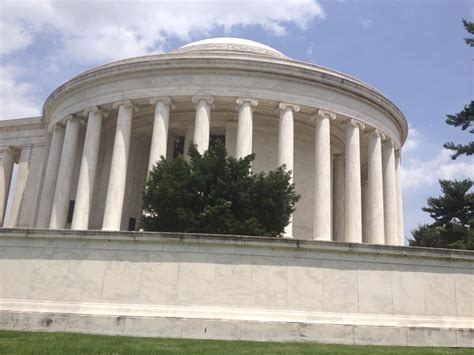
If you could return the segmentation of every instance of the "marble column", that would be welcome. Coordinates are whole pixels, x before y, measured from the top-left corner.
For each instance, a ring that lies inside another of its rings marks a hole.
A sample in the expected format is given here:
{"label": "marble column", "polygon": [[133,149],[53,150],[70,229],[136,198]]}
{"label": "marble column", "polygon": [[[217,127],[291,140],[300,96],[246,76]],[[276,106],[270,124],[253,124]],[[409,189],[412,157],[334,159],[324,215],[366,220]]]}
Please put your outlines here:
{"label": "marble column", "polygon": [[367,223],[366,227],[367,237],[367,242],[371,244],[385,244],[384,227],[383,178],[382,167],[382,150],[381,141],[385,137],[379,130],[375,129],[368,133],[368,171],[367,212]]}
{"label": "marble column", "polygon": [[150,99],[150,104],[155,105],[154,119],[151,143],[148,167],[148,173],[152,170],[154,166],[162,157],[166,159],[167,154],[169,121],[170,107],[172,104],[170,97],[156,97]]}
{"label": "marble column", "polygon": [[331,161],[330,138],[330,121],[336,118],[336,114],[319,109],[315,119],[315,156],[314,205],[313,232],[313,240],[331,240]]}
{"label": "marble column", "polygon": [[368,198],[368,181],[366,180],[367,181],[362,181],[361,188],[362,211],[362,243],[369,243],[368,238],[367,228],[368,224],[368,211],[367,207],[368,203],[367,204]]}
{"label": "marble column", "polygon": [[[278,166],[286,165],[286,171],[291,171],[291,183],[293,183],[293,179],[294,171],[293,173],[294,155],[294,113],[300,110],[300,106],[283,102],[280,102],[278,107],[279,109],[279,131],[278,154]],[[293,238],[292,217],[291,215],[289,222],[285,229],[283,236],[287,238]]]}
{"label": "marble column", "polygon": [[253,107],[256,107],[258,105],[258,101],[254,99],[248,98],[237,98],[236,102],[239,108],[238,124],[237,131],[236,151],[235,156],[238,159],[243,158],[252,153],[253,120]]}
{"label": "marble column", "polygon": [[45,173],[43,186],[41,194],[36,225],[37,228],[48,228],[51,215],[51,211],[58,174],[61,155],[64,139],[64,128],[62,124],[55,124],[52,130],[52,136]]}
{"label": "marble column", "polygon": [[344,219],[345,221],[344,215],[345,201],[344,197],[345,189],[345,169],[344,154],[337,154],[334,159],[333,176],[334,181],[333,182],[333,240],[338,241],[344,241]]}
{"label": "marble column", "polygon": [[383,144],[382,154],[383,168],[383,196],[384,206],[385,244],[390,245],[399,245],[398,224],[397,201],[396,181],[395,164],[394,144],[391,140]]}
{"label": "marble column", "polygon": [[346,138],[345,149],[345,188],[344,199],[345,197],[344,241],[354,243],[362,243],[362,220],[361,179],[360,152],[360,129],[364,129],[364,125],[353,119],[351,119],[345,123]]}
{"label": "marble column", "polygon": [[214,98],[211,96],[194,96],[192,99],[193,104],[195,104],[196,108],[195,125],[193,142],[196,146],[198,153],[203,154],[207,150],[209,146],[210,130],[210,114],[211,106],[214,102]]}
{"label": "marble column", "polygon": [[102,229],[105,230],[120,230],[121,224],[125,192],[128,161],[134,105],[128,100],[113,103],[113,108],[118,109],[118,113],[114,143],[108,187]]}
{"label": "marble column", "polygon": [[12,147],[7,147],[0,153],[2,154],[0,168],[0,226],[4,226],[4,219],[8,200],[11,180],[13,170],[14,160],[14,155]]}
{"label": "marble column", "polygon": [[75,116],[70,115],[66,120],[66,129],[57,178],[49,226],[50,229],[65,229],[67,220],[67,217],[71,194],[71,190],[74,166],[77,148],[80,125],[79,119]]}
{"label": "marble column", "polygon": [[397,207],[398,225],[399,245],[404,246],[405,243],[404,232],[403,199],[402,195],[401,178],[401,152],[398,148],[395,152],[395,163],[396,179],[397,201]]}
{"label": "marble column", "polygon": [[74,211],[71,229],[78,230],[87,230],[89,225],[90,210],[94,193],[94,187],[97,168],[97,164],[100,145],[102,122],[105,113],[96,106],[84,112],[84,116],[88,116],[86,133],[77,188]]}
{"label": "marble column", "polygon": [[18,165],[15,167],[16,173],[13,195],[11,199],[11,206],[9,211],[8,218],[5,222],[5,226],[8,228],[19,228],[20,215],[24,209],[26,203],[31,203],[32,199],[27,198],[26,190],[30,190],[31,179],[29,182],[30,168],[34,163],[30,161],[33,146],[24,144],[18,150],[19,156],[14,158],[16,164]]}

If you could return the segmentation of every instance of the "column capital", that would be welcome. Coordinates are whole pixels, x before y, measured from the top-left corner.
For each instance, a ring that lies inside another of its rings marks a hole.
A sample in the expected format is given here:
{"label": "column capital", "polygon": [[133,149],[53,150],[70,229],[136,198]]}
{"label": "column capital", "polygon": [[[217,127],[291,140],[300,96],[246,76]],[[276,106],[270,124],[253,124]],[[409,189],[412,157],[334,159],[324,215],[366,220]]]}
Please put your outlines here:
{"label": "column capital", "polygon": [[134,113],[138,111],[138,107],[136,105],[135,106],[131,100],[125,99],[126,100],[122,100],[114,102],[112,106],[114,108],[112,109],[117,109],[121,106],[124,106],[125,108],[129,108],[133,109]]}
{"label": "column capital", "polygon": [[201,101],[205,101],[207,104],[212,105],[214,102],[214,97],[212,96],[207,96],[197,95],[192,97],[192,102],[195,106],[196,105]]}
{"label": "column capital", "polygon": [[160,96],[156,97],[152,97],[148,100],[151,105],[155,105],[159,102],[163,102],[164,105],[168,105],[172,108],[175,108],[175,106],[170,97],[168,96]]}
{"label": "column capital", "polygon": [[239,107],[240,106],[244,104],[244,102],[249,102],[251,106],[256,107],[258,105],[258,101],[257,99],[249,98],[239,97],[236,99],[236,103]]}
{"label": "column capital", "polygon": [[313,120],[327,118],[331,120],[335,120],[336,118],[336,113],[330,111],[319,109],[318,109],[315,115],[311,116]]}
{"label": "column capital", "polygon": [[4,147],[0,147],[0,156],[4,156],[5,154],[9,154],[11,155],[14,162],[17,162],[19,158],[21,150],[21,147],[17,146],[2,146]]}
{"label": "column capital", "polygon": [[66,125],[69,121],[76,121],[80,124],[82,124],[84,123],[84,119],[80,115],[74,114],[69,114],[71,115],[67,115],[63,120],[63,121]]}
{"label": "column capital", "polygon": [[343,126],[347,127],[349,126],[353,127],[357,127],[361,129],[363,129],[365,128],[365,124],[355,119],[349,119],[344,122]]}
{"label": "column capital", "polygon": [[64,131],[65,129],[64,123],[61,121],[55,124],[51,127],[48,129],[48,133],[50,134],[54,132],[56,130],[60,130]]}
{"label": "column capital", "polygon": [[393,140],[389,138],[387,138],[383,143],[384,146],[388,146],[390,148],[394,148],[394,149],[396,148],[396,144],[395,144],[394,140]]}
{"label": "column capital", "polygon": [[90,114],[99,114],[103,117],[108,117],[108,112],[101,108],[97,106],[93,106],[83,111],[83,116],[85,117],[89,117]]}
{"label": "column capital", "polygon": [[278,109],[282,111],[289,109],[290,109],[294,112],[298,112],[300,111],[300,107],[299,105],[285,102],[280,102],[278,105]]}
{"label": "column capital", "polygon": [[384,133],[383,132],[376,128],[370,128],[370,129],[366,131],[367,135],[373,135],[377,137],[381,138],[381,140],[384,140],[386,137]]}

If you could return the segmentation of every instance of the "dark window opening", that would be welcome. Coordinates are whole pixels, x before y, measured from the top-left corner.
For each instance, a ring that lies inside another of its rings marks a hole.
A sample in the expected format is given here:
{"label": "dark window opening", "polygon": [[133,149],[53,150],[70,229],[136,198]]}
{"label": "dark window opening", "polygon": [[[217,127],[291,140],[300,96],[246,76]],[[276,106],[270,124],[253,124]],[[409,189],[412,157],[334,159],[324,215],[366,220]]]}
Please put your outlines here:
{"label": "dark window opening", "polygon": [[179,156],[177,155],[183,155],[184,153],[184,145],[185,137],[175,137],[174,146],[173,159],[175,159]]}
{"label": "dark window opening", "polygon": [[72,223],[73,215],[74,214],[75,200],[70,200],[69,205],[67,217],[67,222],[68,224]]}
{"label": "dark window opening", "polygon": [[129,218],[128,229],[128,231],[135,231],[136,225],[136,218]]}

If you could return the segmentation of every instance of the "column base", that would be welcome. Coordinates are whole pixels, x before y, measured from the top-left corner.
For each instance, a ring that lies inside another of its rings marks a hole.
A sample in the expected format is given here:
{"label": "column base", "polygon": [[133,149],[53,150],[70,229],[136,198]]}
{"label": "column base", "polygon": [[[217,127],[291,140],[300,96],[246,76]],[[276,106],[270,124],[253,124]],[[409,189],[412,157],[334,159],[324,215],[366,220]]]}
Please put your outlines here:
{"label": "column base", "polygon": [[113,232],[119,232],[120,230],[120,228],[108,227],[104,227],[100,230],[104,231]]}
{"label": "column base", "polygon": [[332,241],[334,240],[330,237],[313,237],[313,240],[316,241]]}

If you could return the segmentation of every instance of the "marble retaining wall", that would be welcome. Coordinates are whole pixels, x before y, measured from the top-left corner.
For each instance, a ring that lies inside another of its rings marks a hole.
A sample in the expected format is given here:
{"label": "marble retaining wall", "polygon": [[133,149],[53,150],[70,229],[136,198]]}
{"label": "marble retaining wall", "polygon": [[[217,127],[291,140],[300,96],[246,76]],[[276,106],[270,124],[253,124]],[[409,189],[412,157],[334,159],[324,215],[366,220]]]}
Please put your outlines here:
{"label": "marble retaining wall", "polygon": [[0,229],[0,329],[42,330],[166,337],[326,342],[356,344],[376,344],[474,347],[474,252],[433,249],[246,237],[127,232],[26,230],[16,229]]}

